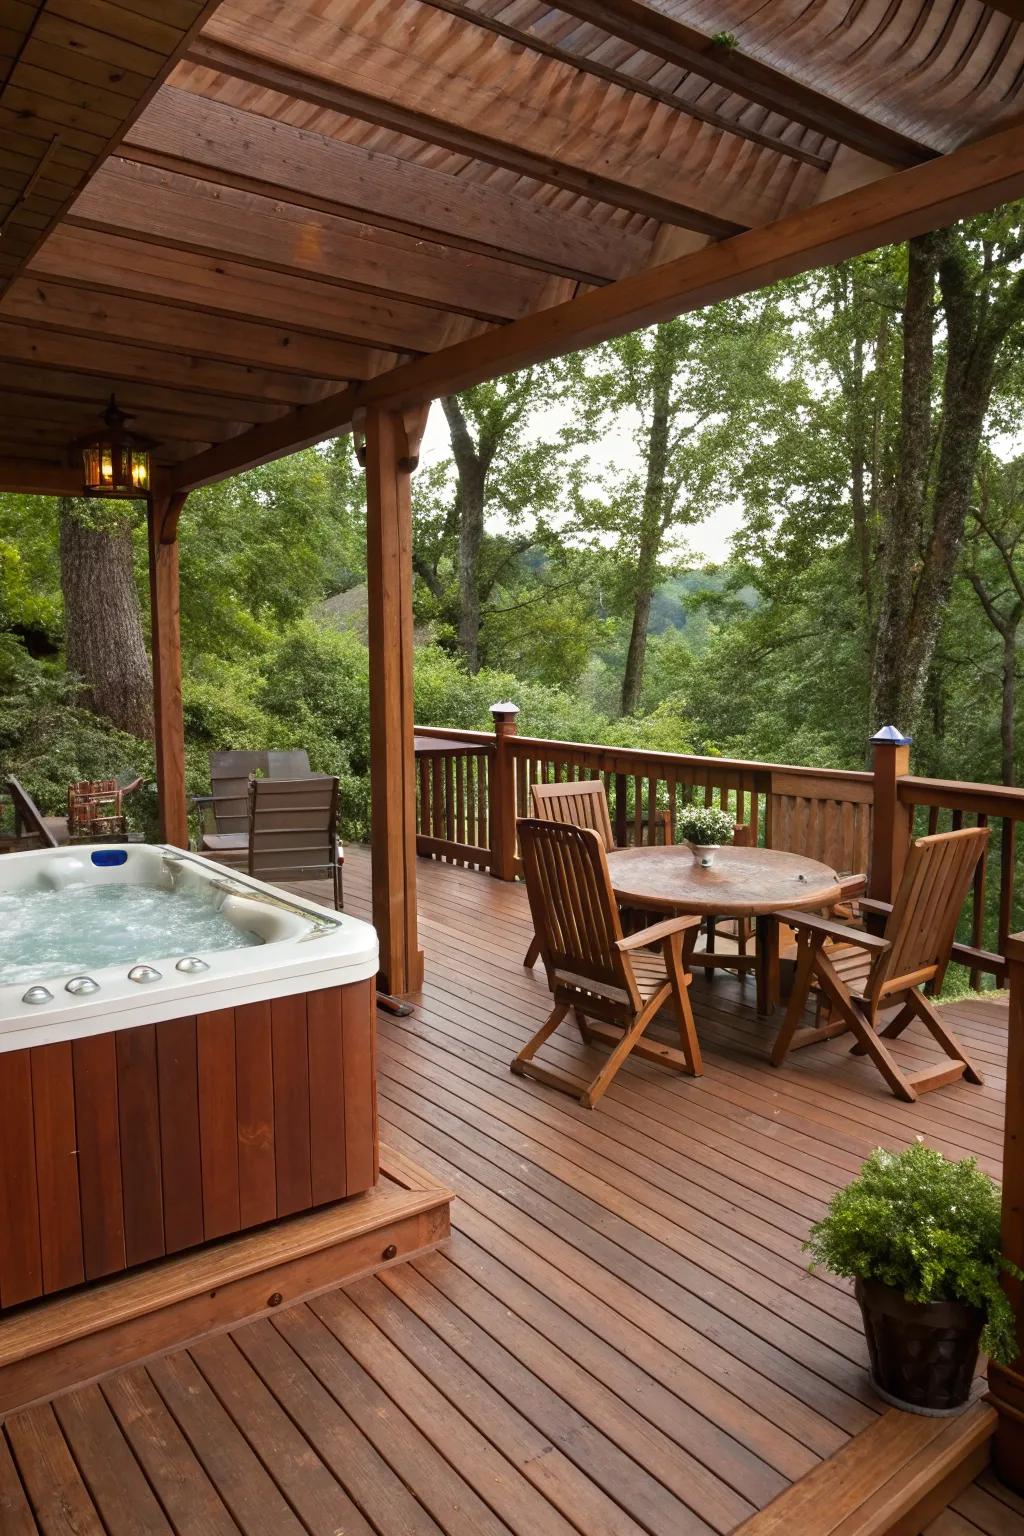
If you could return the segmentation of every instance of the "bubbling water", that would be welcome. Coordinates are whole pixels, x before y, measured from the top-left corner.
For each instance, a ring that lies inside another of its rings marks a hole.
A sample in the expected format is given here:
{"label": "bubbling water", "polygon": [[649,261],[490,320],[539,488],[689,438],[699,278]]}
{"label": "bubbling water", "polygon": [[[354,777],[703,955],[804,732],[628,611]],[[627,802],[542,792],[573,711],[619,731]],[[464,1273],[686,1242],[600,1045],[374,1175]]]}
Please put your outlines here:
{"label": "bubbling water", "polygon": [[55,891],[0,891],[0,985],[29,983],[91,971],[108,966],[148,963],[211,951],[247,948],[264,942],[257,934],[239,930],[215,907],[204,891],[171,891],[155,886],[120,884],[78,884]]}

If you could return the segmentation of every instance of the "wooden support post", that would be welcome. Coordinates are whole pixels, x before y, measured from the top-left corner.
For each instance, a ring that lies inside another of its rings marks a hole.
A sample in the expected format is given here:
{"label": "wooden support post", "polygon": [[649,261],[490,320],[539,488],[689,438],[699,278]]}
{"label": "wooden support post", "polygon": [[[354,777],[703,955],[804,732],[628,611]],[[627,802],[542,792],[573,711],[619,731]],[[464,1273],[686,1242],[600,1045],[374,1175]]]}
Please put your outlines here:
{"label": "wooden support post", "polygon": [[871,856],[867,894],[874,899],[889,902],[893,900],[901,878],[912,834],[911,810],[899,800],[899,779],[909,773],[911,738],[903,736],[894,726],[885,726],[871,739],[874,780]]}
{"label": "wooden support post", "polygon": [[168,495],[151,494],[148,501],[149,560],[154,711],[154,735],[161,839],[166,843],[187,849],[189,840],[186,788],[180,642],[179,565],[177,535],[178,519],[188,493],[175,492]]}
{"label": "wooden support post", "polygon": [[[1024,1269],[1024,934],[1017,934],[1006,941],[1009,987],[1008,1047],[1002,1190],[1002,1252],[1018,1266]],[[1001,1367],[990,1363],[988,1374],[991,1397],[999,1415],[993,1450],[995,1470],[1002,1480],[1018,1494],[1024,1494],[1024,1284],[1005,1274],[1002,1279],[1016,1314],[1020,1354],[1012,1367]]]}
{"label": "wooden support post", "polygon": [[490,872],[493,877],[507,881],[515,880],[517,806],[516,801],[515,764],[508,744],[517,732],[518,706],[508,701],[491,705],[497,747],[491,763],[489,783],[489,804],[491,861]]}
{"label": "wooden support post", "polygon": [[369,608],[371,784],[372,907],[380,948],[380,985],[386,992],[402,995],[419,989],[423,979],[423,955],[418,945],[416,887],[415,759],[413,745],[413,654],[411,478],[426,417],[426,407],[405,413],[370,408],[357,426],[364,433],[367,501],[367,575]]}

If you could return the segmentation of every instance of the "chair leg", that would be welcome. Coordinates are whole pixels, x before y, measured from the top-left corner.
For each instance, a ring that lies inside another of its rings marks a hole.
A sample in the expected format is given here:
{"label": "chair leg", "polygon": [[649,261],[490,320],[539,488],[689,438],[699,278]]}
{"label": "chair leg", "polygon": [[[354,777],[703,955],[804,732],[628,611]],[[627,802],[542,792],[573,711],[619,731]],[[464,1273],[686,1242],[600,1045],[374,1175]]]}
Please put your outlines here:
{"label": "chair leg", "polygon": [[535,1033],[510,1064],[510,1070],[521,1075],[537,1051],[557,1028],[568,1012],[568,1004],[557,1003],[541,1028]]}
{"label": "chair leg", "polygon": [[524,968],[530,969],[534,968],[540,955],[540,946],[538,938],[535,934],[531,941],[523,961]]}
{"label": "chair leg", "polygon": [[673,964],[669,963],[667,968],[680,1039],[680,1046],[686,1065],[685,1070],[692,1076],[703,1075],[702,1057],[689,995],[689,987],[685,978]]}
{"label": "chair leg", "polygon": [[[716,946],[717,918],[713,916],[709,916],[704,920],[705,948],[708,953],[714,953]],[[711,984],[715,979],[715,967],[706,967],[705,972],[705,980]]]}
{"label": "chair leg", "polygon": [[592,1109],[605,1093],[622,1065],[656,1013],[664,994],[654,1001],[654,1007],[651,1002],[638,1014],[632,1025],[626,1030],[597,1075],[580,1096],[582,1105]]}
{"label": "chair leg", "polygon": [[838,1013],[855,1035],[858,1043],[876,1066],[895,1096],[907,1102],[915,1102],[918,1096],[912,1083],[902,1071],[876,1032],[871,1019],[863,1013],[841,978],[825,955],[819,951],[816,962],[816,967],[819,983],[829,999],[834,1012]]}
{"label": "chair leg", "polygon": [[582,1041],[586,1044],[592,1043],[592,1035],[588,1025],[586,1017],[579,1007],[575,1007],[573,1011],[575,1019]]}
{"label": "chair leg", "polygon": [[938,1011],[927,997],[916,988],[908,1000],[909,1004],[922,1020],[948,1057],[964,1065],[963,1077],[975,1085],[983,1085],[984,1079],[963,1048],[958,1040],[944,1024]]}

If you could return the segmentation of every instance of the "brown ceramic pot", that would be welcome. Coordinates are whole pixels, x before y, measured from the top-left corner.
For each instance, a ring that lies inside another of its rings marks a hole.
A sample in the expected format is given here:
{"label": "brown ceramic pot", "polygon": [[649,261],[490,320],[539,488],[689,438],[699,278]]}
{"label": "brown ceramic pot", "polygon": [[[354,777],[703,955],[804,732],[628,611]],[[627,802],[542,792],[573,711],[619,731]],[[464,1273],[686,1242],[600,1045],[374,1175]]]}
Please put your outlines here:
{"label": "brown ceramic pot", "polygon": [[885,1399],[909,1411],[935,1415],[955,1414],[967,1404],[975,1374],[984,1319],[980,1310],[958,1302],[919,1303],[906,1300],[900,1292],[875,1280],[856,1280],[855,1293],[862,1311],[874,1386]]}

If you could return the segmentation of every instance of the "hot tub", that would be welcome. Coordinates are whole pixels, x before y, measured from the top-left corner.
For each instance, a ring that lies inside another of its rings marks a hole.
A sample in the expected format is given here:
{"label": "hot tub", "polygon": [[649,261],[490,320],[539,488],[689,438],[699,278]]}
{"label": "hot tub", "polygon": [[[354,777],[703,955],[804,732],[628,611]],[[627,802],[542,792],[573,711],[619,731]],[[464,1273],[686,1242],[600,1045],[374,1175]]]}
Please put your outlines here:
{"label": "hot tub", "polygon": [[0,1309],[364,1191],[377,1180],[377,1140],[374,1071],[374,979],[377,969],[377,938],[369,924],[331,912],[195,855],[165,846],[103,844],[6,855],[0,859]]}

